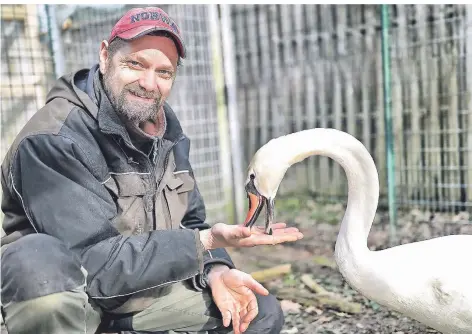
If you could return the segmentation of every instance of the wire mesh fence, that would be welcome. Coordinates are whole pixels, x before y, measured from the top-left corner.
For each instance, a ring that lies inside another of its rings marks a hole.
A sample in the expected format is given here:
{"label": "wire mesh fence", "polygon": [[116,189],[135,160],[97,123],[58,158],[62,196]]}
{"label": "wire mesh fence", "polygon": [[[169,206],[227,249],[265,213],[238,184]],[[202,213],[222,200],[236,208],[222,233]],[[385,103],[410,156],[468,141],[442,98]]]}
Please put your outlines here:
{"label": "wire mesh fence", "polygon": [[466,68],[472,64],[466,56],[471,57],[472,44],[466,45],[471,37],[472,22],[467,22],[466,6],[451,6],[443,5],[427,6],[395,6],[392,14],[397,26],[390,31],[394,42],[391,47],[392,63],[392,111],[395,116],[395,144],[398,148],[397,167],[399,198],[399,203],[408,206],[414,205],[425,210],[455,212],[469,210],[472,203],[472,166],[467,162],[472,152],[472,143],[467,142],[470,106],[470,97],[466,93],[468,84],[472,88],[472,78],[466,76]]}
{"label": "wire mesh fence", "polygon": [[44,32],[45,23],[40,21],[40,8],[34,5],[17,5],[5,6],[1,5],[1,12],[1,103],[1,140],[0,147],[2,160],[10,144],[26,122],[45,102],[46,94],[51,82],[54,78],[52,57],[49,52]]}
{"label": "wire mesh fence", "polygon": [[[233,39],[237,102],[244,171],[255,150],[273,137],[312,127],[331,127],[347,131],[361,140],[373,156],[379,171],[381,186],[381,204],[385,206],[387,193],[383,102],[384,98],[381,50],[381,19],[379,5],[232,5],[230,33]],[[398,206],[403,209],[417,208],[425,211],[472,212],[472,127],[470,98],[472,93],[472,12],[471,5],[391,5],[390,10],[391,99],[394,124],[396,190]],[[91,6],[69,5],[2,5],[1,32],[2,42],[1,159],[16,134],[33,113],[44,104],[44,97],[57,76],[97,63],[100,42],[107,37],[112,26],[128,8],[140,6],[136,4]],[[164,9],[179,23],[187,43],[189,55],[179,73],[170,100],[192,142],[191,159],[212,221],[228,219],[232,200],[231,191],[244,185],[232,183],[232,172],[228,163],[228,125],[220,92],[221,66],[215,39],[222,42],[218,29],[225,29],[215,15],[215,5],[163,5]],[[341,167],[326,157],[312,157],[290,169],[281,185],[280,194],[296,191],[309,191],[321,199],[331,200],[345,199],[347,192],[346,179]]]}
{"label": "wire mesh fence", "polygon": [[[379,171],[381,186],[381,205],[386,203],[387,185],[383,107],[383,87],[380,6],[374,5],[246,5],[232,7],[235,42],[241,129],[243,133],[245,165],[256,150],[272,137],[313,127],[332,127],[346,131],[360,139],[373,156]],[[398,207],[407,209],[416,208],[433,212],[444,211],[452,212],[469,211],[472,204],[472,167],[469,161],[472,149],[470,125],[472,77],[467,75],[472,68],[472,22],[470,8],[464,5],[390,5],[391,98],[394,127],[396,188]],[[326,157],[312,157],[288,171],[280,189],[281,193],[304,190],[314,193],[321,199],[334,200],[347,197],[347,185],[344,173],[336,163]]]}

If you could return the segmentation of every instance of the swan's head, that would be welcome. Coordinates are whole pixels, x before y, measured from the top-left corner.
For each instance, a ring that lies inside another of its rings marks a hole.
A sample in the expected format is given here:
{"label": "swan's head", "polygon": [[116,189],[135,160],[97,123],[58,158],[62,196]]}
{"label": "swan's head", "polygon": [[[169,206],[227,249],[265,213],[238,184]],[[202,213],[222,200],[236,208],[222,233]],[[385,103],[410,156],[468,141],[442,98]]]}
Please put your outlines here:
{"label": "swan's head", "polygon": [[265,204],[267,213],[266,218],[266,224],[270,223],[274,215],[274,199],[280,184],[287,170],[294,162],[294,150],[286,141],[287,136],[283,136],[270,141],[259,149],[253,157],[249,165],[245,184],[245,188],[249,202],[249,206],[247,216],[244,225],[251,227],[256,221]]}

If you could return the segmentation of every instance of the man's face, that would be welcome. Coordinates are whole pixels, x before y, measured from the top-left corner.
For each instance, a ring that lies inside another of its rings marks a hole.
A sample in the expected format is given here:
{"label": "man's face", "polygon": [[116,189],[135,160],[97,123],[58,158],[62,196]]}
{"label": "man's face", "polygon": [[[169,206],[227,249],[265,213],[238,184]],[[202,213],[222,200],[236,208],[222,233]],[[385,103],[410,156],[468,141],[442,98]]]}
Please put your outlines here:
{"label": "man's face", "polygon": [[177,67],[178,57],[177,48],[171,39],[161,36],[145,36],[129,42],[118,50],[111,59],[108,55],[106,44],[102,43],[100,54],[100,69],[103,75],[105,89],[110,101],[117,112],[124,117],[126,122],[130,122],[136,125],[140,125],[147,121],[155,121],[159,110],[170,93],[174,80]]}

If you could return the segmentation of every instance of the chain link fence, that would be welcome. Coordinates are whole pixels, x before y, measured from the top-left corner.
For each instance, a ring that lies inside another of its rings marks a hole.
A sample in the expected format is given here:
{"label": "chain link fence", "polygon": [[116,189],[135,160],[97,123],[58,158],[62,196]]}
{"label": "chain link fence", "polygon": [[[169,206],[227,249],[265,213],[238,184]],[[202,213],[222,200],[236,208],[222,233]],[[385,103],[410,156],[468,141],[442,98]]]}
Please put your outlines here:
{"label": "chain link fence", "polygon": [[13,5],[9,6],[1,5],[1,80],[0,84],[1,90],[1,140],[0,147],[2,160],[9,146],[26,122],[45,102],[46,94],[54,77],[52,56],[50,54],[45,33],[46,22],[40,22],[40,8],[36,6]]}

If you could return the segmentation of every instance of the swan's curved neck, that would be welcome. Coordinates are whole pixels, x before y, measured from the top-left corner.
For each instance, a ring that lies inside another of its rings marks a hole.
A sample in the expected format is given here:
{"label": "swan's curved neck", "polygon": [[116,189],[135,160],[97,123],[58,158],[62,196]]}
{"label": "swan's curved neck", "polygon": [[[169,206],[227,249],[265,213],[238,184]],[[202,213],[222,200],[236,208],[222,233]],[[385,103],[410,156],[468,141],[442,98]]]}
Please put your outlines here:
{"label": "swan's curved neck", "polygon": [[341,165],[345,171],[348,182],[348,202],[336,244],[336,257],[341,271],[345,274],[361,275],[364,269],[368,270],[364,274],[369,275],[369,264],[370,252],[367,246],[367,240],[377,208],[379,195],[379,188],[378,173],[372,157],[362,143],[349,134],[333,129],[317,128],[298,132],[292,147],[297,147],[299,154],[292,163],[299,162],[312,155],[328,156]]}

